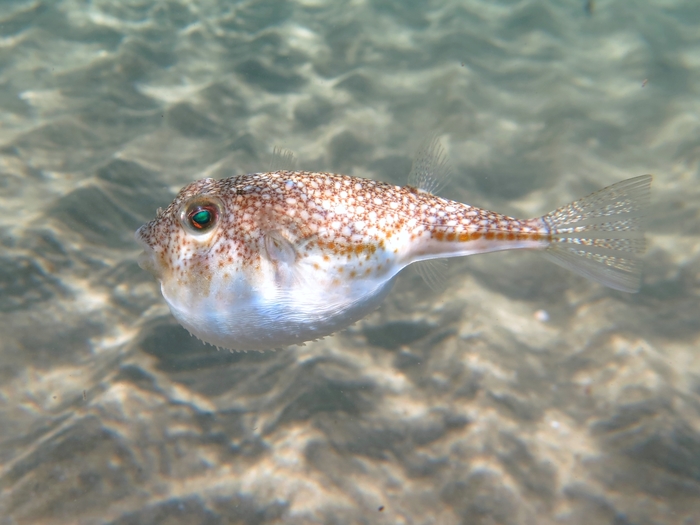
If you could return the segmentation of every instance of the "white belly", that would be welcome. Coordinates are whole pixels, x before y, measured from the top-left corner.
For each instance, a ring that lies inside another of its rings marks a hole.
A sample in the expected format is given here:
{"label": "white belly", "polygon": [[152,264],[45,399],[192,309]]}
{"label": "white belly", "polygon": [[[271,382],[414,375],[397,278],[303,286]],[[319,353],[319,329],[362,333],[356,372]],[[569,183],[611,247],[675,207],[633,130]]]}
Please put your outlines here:
{"label": "white belly", "polygon": [[352,324],[377,308],[390,290],[394,282],[393,278],[355,280],[352,285],[342,284],[329,290],[319,287],[318,282],[303,283],[271,293],[267,290],[255,290],[248,284],[240,281],[228,287],[217,287],[217,292],[198,297],[183,293],[169,294],[165,286],[160,287],[174,317],[191,333],[200,339],[215,346],[235,350],[264,350],[284,347],[317,339],[331,334]]}

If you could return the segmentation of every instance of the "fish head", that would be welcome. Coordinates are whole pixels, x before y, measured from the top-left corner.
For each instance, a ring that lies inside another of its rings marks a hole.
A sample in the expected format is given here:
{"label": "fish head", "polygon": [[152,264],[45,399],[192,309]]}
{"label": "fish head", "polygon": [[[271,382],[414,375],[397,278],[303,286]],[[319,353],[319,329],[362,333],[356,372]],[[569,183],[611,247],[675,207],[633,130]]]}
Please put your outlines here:
{"label": "fish head", "polygon": [[[209,296],[212,281],[220,270],[222,260],[236,253],[236,240],[226,225],[229,215],[226,203],[226,196],[219,182],[213,179],[203,179],[192,183],[182,189],[172,203],[164,210],[159,210],[155,219],[140,227],[135,234],[136,241],[144,249],[138,259],[139,265],[159,280],[166,299],[186,294],[190,298]],[[230,273],[236,266],[227,265],[226,271]]]}

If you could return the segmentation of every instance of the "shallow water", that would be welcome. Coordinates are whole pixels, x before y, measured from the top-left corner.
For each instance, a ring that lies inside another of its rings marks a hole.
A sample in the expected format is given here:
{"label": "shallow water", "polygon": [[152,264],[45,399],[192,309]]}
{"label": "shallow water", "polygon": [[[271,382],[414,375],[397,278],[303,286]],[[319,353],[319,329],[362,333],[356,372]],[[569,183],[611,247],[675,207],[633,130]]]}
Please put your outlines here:
{"label": "shallow water", "polygon": [[[5,0],[0,5],[0,401],[0,525],[45,523],[68,524],[380,523],[402,524],[700,524],[700,184],[700,5],[693,0],[501,1],[304,0],[288,1]],[[450,262],[447,291],[436,293],[408,270],[381,309],[346,331],[316,343],[277,352],[229,354],[198,343],[171,319],[154,280],[137,266],[133,231],[192,179],[266,170],[273,145],[294,150],[301,166],[404,183],[417,145],[432,129],[439,129],[457,175],[441,195],[516,216],[533,217],[608,184],[643,173],[655,173],[643,290],[634,295],[604,289],[527,253],[497,253]]]}

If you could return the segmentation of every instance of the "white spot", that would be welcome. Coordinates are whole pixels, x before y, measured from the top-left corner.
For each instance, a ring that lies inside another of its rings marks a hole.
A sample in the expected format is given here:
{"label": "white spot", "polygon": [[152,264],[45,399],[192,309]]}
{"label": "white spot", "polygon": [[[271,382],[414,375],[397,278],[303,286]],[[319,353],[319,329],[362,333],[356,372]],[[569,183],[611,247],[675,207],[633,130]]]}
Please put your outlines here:
{"label": "white spot", "polygon": [[303,220],[308,220],[309,218],[309,214],[306,210],[302,210],[300,213],[300,218]]}
{"label": "white spot", "polygon": [[354,223],[354,229],[359,232],[363,230],[365,227],[365,222],[361,221],[358,221]]}
{"label": "white spot", "polygon": [[375,221],[377,219],[377,215],[375,211],[370,211],[368,215],[368,217],[371,221]]}
{"label": "white spot", "polygon": [[297,202],[297,200],[293,198],[289,197],[286,199],[286,203],[290,205],[295,205]]}
{"label": "white spot", "polygon": [[344,191],[341,191],[339,195],[340,195],[341,198],[345,199],[349,196],[348,195],[347,191],[343,190]]}
{"label": "white spot", "polygon": [[535,312],[534,316],[537,321],[543,322],[547,322],[550,320],[550,316],[546,310],[540,309]]}
{"label": "white spot", "polygon": [[362,184],[360,183],[356,183],[355,186],[355,190],[358,191],[362,190]]}
{"label": "white spot", "polygon": [[347,226],[345,226],[342,231],[343,236],[347,237],[348,239],[352,234],[352,230]]}
{"label": "white spot", "polygon": [[341,228],[342,224],[338,221],[333,221],[331,224],[331,228],[335,229],[333,230],[338,230]]}
{"label": "white spot", "polygon": [[285,183],[285,187],[288,189],[292,189],[294,186],[294,181],[290,180],[287,180]]}
{"label": "white spot", "polygon": [[373,202],[377,205],[382,205],[383,203],[382,199],[378,198],[374,198]]}
{"label": "white spot", "polygon": [[335,213],[339,215],[341,215],[346,214],[347,210],[346,206],[344,204],[340,204],[335,207]]}
{"label": "white spot", "polygon": [[399,205],[397,202],[393,201],[389,203],[390,208],[392,209],[396,209],[400,206]]}

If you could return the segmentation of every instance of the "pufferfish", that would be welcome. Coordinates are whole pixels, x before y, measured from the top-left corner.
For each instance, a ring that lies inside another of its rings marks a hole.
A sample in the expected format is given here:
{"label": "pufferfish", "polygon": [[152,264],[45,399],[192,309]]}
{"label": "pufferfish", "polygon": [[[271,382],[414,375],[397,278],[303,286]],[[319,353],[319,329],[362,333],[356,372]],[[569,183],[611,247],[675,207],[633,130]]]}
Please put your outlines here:
{"label": "pufferfish", "polygon": [[640,288],[641,268],[639,256],[644,250],[643,216],[649,200],[651,178],[650,174],[622,181],[540,217],[522,220],[436,196],[435,192],[451,171],[437,137],[431,137],[420,150],[409,176],[409,185],[401,187],[379,181],[331,173],[281,170],[236,176],[220,180],[205,178],[185,186],[166,210],[159,210],[155,219],[136,230],[136,241],[144,248],[138,263],[160,281],[162,294],[176,320],[201,341],[232,350],[267,350],[316,340],[347,327],[375,309],[388,294],[400,270],[417,263],[425,277],[431,277],[426,261],[511,249],[539,250],[558,264],[612,288],[633,293]]}

